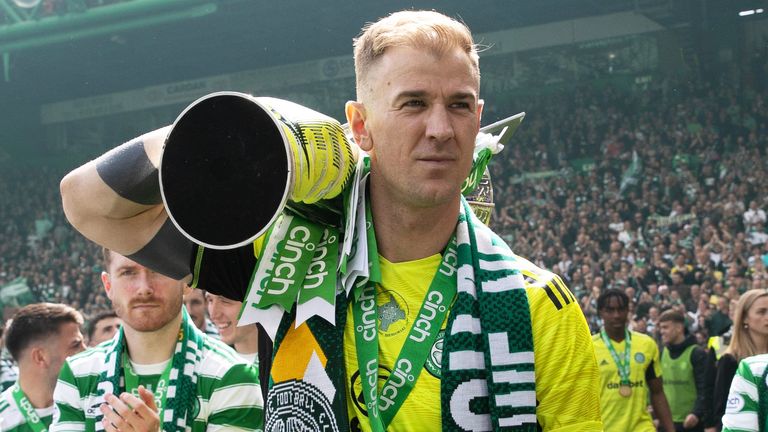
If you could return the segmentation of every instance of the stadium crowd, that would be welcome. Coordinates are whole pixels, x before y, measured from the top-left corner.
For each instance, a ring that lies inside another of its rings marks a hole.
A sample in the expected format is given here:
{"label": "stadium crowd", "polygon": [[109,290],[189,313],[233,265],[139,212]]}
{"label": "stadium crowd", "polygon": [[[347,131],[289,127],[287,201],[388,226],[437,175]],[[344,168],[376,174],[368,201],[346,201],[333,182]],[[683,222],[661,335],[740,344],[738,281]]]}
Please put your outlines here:
{"label": "stadium crowd", "polygon": [[728,313],[746,289],[768,289],[768,240],[765,211],[768,207],[768,165],[765,158],[768,145],[768,94],[765,87],[729,84],[725,78],[721,83],[663,81],[644,90],[628,93],[609,89],[601,92],[582,90],[516,103],[532,114],[514,139],[520,143],[501,153],[492,168],[496,199],[495,228],[517,253],[564,277],[579,301],[593,332],[599,329],[596,299],[605,288],[619,288],[629,294],[634,310],[632,328],[658,337],[658,317],[663,310],[675,307],[689,316],[691,330],[702,342],[730,327]]}
{"label": "stadium crowd", "polygon": [[[524,107],[530,114],[512,144],[491,163],[496,201],[495,228],[517,253],[562,276],[576,296],[594,332],[599,327],[595,301],[604,287],[625,289],[636,307],[633,327],[655,335],[660,310],[680,304],[690,316],[692,329],[703,341],[721,328],[730,308],[747,288],[768,288],[766,220],[768,177],[765,154],[768,143],[768,95],[765,88],[707,83],[674,83],[668,80],[637,92],[579,90],[540,98],[517,100],[515,106]],[[64,171],[5,163],[0,182],[0,269],[0,286],[24,277],[36,300],[66,303],[89,317],[110,308],[100,284],[99,249],[72,229],[61,212],[58,183]],[[634,151],[642,168],[630,179]]]}
{"label": "stadium crowd", "polygon": [[[561,276],[574,293],[593,333],[598,333],[602,324],[598,311],[598,297],[608,289],[621,289],[629,298],[630,330],[647,334],[662,344],[660,316],[669,309],[683,314],[688,332],[705,348],[712,337],[730,334],[739,298],[750,289],[768,290],[768,239],[766,211],[768,207],[768,86],[746,72],[720,81],[662,79],[635,90],[580,88],[539,97],[515,99],[514,106],[493,106],[494,113],[514,112],[520,106],[530,114],[509,148],[495,158],[491,166],[496,198],[494,228],[516,253]],[[62,214],[58,184],[65,170],[26,166],[5,161],[0,176],[0,295],[6,320],[22,304],[43,301],[67,304],[82,313],[86,322],[111,308],[101,284],[101,250],[72,229]],[[761,57],[756,71],[768,71],[768,64]]]}
{"label": "stadium crowd", "polygon": [[81,312],[88,319],[111,308],[101,286],[100,277],[102,266],[100,262],[100,248],[72,229],[65,219],[61,208],[58,184],[65,171],[15,164],[9,161],[2,169],[4,174],[0,178],[0,227],[0,287],[8,285],[22,277],[21,286],[26,285],[31,292],[27,295],[22,291],[15,290],[0,297],[4,307],[9,309],[3,315],[7,319],[15,306],[32,301],[45,301],[66,304]]}

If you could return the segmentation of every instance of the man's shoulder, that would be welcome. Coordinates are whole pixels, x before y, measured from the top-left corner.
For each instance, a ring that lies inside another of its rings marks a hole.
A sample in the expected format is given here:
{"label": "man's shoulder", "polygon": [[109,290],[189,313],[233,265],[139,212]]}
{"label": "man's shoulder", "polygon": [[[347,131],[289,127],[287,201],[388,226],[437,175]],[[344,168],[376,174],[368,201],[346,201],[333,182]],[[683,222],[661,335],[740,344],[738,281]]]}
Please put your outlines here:
{"label": "man's shoulder", "polygon": [[234,349],[218,339],[207,335],[204,335],[203,339],[200,370],[201,375],[221,378],[232,369],[242,369],[252,365],[239,356]]}
{"label": "man's shoulder", "polygon": [[67,363],[72,372],[75,377],[90,375],[97,375],[106,369],[106,359],[108,354],[112,348],[112,345],[106,342],[94,347],[89,348],[68,358]]}
{"label": "man's shoulder", "polygon": [[217,339],[206,336],[203,342],[203,350],[201,354],[200,366],[198,370],[198,393],[206,400],[210,400],[217,392],[221,392],[234,394],[238,392],[260,392],[258,367],[242,358],[229,346]]}
{"label": "man's shoulder", "polygon": [[632,340],[632,344],[638,347],[638,350],[654,350],[658,351],[658,346],[653,338],[643,333],[638,332],[634,331],[630,331],[631,336]]}
{"label": "man's shoulder", "polygon": [[531,305],[532,313],[535,309],[544,308],[550,311],[555,310],[559,311],[572,304],[578,305],[575,297],[566,285],[560,276],[548,270],[542,268],[536,265],[524,258],[513,254],[515,261],[515,267],[522,273],[528,298]]}
{"label": "man's shoulder", "polygon": [[2,418],[4,412],[15,409],[15,404],[10,403],[13,401],[12,395],[13,387],[11,387],[3,391],[0,395],[0,418]]}
{"label": "man's shoulder", "polygon": [[761,354],[755,356],[749,357],[743,360],[742,361],[742,367],[748,368],[753,376],[757,377],[761,377],[765,371],[767,365],[768,367],[768,354]]}
{"label": "man's shoulder", "polygon": [[2,392],[0,396],[0,431],[10,431],[24,423],[25,421],[23,416],[13,400],[12,394],[13,387],[12,387]]}

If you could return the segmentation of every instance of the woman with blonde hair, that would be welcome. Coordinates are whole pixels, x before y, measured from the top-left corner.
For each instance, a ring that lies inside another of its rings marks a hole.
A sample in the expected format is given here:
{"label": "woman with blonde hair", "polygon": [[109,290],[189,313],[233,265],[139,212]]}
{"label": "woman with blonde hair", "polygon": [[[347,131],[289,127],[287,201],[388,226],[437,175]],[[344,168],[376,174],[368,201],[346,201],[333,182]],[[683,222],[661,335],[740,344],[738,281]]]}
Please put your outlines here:
{"label": "woman with blonde hair", "polygon": [[726,404],[731,383],[735,375],[739,363],[742,359],[756,355],[768,353],[768,290],[749,290],[741,296],[736,306],[733,317],[732,336],[729,344],[723,355],[717,361],[713,398],[713,419],[718,431],[722,428],[721,418],[725,412]]}

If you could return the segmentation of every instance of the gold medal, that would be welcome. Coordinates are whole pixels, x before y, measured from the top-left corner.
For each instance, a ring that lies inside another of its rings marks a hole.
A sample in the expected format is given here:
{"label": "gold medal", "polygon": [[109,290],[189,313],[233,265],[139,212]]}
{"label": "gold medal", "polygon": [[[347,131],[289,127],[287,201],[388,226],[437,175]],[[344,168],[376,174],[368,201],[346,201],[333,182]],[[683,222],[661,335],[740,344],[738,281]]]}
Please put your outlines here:
{"label": "gold medal", "polygon": [[619,390],[619,394],[623,397],[630,397],[632,392],[631,387],[628,385],[622,384]]}

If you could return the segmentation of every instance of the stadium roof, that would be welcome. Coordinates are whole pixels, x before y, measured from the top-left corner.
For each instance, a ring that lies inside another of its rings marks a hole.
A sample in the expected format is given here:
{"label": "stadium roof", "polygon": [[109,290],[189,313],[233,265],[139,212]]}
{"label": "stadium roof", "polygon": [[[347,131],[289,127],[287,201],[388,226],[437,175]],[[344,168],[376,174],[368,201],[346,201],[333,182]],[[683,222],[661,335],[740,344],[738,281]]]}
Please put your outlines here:
{"label": "stadium roof", "polygon": [[228,0],[218,2],[215,13],[182,21],[67,41],[36,48],[28,48],[11,54],[8,83],[0,81],[0,96],[25,94],[28,99],[44,102],[97,94],[217,74],[340,55],[351,54],[351,40],[357,33],[362,23],[374,20],[393,11],[407,8],[434,9],[462,19],[476,32],[486,32],[640,8],[650,11],[666,7],[670,2],[663,0],[487,0],[467,1],[461,0],[425,1],[413,0],[316,2],[311,0],[259,1]]}

